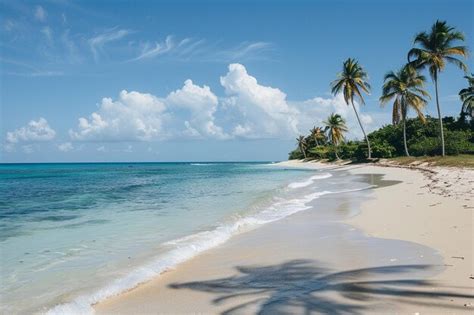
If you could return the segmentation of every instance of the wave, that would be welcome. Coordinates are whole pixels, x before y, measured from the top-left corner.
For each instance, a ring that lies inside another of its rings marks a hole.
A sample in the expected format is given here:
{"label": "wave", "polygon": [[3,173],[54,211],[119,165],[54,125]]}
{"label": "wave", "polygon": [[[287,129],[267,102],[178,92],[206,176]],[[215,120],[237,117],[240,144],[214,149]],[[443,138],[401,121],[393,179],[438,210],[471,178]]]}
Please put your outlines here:
{"label": "wave", "polygon": [[[111,297],[132,289],[145,282],[182,263],[207,250],[222,244],[235,235],[284,218],[291,215],[312,208],[308,204],[312,201],[324,195],[336,193],[344,193],[366,189],[368,188],[357,189],[333,192],[329,191],[314,192],[299,198],[289,199],[275,199],[275,202],[258,213],[248,216],[238,217],[230,223],[222,224],[212,230],[199,232],[185,237],[164,243],[163,245],[173,248],[171,250],[157,257],[151,262],[133,270],[127,275],[114,281],[89,295],[84,295],[77,298],[72,302],[55,306],[46,313],[50,315],[63,314],[93,314],[94,312],[92,305]],[[321,174],[312,179],[327,178],[329,174]]]}
{"label": "wave", "polygon": [[216,165],[216,163],[190,163],[190,165],[195,166],[207,166]]}
{"label": "wave", "polygon": [[328,178],[332,176],[331,174],[327,173],[322,173],[324,174],[315,175],[304,181],[291,183],[288,186],[288,188],[294,189],[298,188],[302,188],[310,185],[314,183],[316,180]]}

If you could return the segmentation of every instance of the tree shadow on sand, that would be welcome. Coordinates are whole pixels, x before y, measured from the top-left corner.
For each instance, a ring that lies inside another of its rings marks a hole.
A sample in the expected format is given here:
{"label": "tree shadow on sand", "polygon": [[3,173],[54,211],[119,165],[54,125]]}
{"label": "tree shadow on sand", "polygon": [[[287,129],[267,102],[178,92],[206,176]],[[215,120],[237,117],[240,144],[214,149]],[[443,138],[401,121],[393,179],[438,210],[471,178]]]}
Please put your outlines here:
{"label": "tree shadow on sand", "polygon": [[431,265],[409,265],[387,266],[350,270],[334,273],[324,268],[315,267],[315,261],[307,260],[292,260],[281,264],[270,266],[260,266],[236,267],[237,275],[225,278],[184,283],[174,283],[169,286],[175,289],[188,289],[217,294],[212,302],[216,305],[232,304],[221,314],[248,314],[248,308],[255,309],[257,314],[360,314],[369,307],[385,303],[389,299],[395,299],[399,302],[420,305],[424,303],[441,308],[465,308],[461,306],[454,306],[449,304],[449,298],[474,298],[474,295],[462,294],[445,291],[441,288],[434,288],[434,284],[426,280],[412,279],[403,279],[411,272],[418,272],[430,269]]}

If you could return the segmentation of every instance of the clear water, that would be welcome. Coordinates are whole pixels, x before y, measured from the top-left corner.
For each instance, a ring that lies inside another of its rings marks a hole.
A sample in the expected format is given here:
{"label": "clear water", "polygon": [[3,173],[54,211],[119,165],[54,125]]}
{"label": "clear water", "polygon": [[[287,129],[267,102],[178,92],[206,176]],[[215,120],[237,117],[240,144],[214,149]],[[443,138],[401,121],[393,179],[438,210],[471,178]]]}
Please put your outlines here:
{"label": "clear water", "polygon": [[0,164],[0,235],[1,313],[36,312],[67,313],[86,313],[91,311],[90,305],[109,296],[126,290],[207,249],[223,243],[233,235],[308,208],[308,204],[324,194],[355,188],[354,183],[349,183],[345,177],[322,172],[277,168],[267,164],[251,163],[99,163],[90,164]]}

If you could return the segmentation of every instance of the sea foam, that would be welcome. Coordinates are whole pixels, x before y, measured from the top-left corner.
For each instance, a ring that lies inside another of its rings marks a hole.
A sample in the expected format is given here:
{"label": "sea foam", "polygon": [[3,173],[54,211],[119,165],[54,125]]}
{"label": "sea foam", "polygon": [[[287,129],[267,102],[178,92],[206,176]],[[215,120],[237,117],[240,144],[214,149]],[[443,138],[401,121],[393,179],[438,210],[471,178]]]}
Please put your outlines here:
{"label": "sea foam", "polygon": [[[69,303],[58,305],[49,310],[46,314],[54,315],[59,314],[94,314],[93,305],[108,298],[134,288],[183,262],[192,258],[202,252],[222,244],[235,235],[284,218],[301,211],[311,208],[308,204],[318,198],[327,194],[352,192],[370,188],[370,187],[340,191],[327,191],[313,192],[302,197],[289,199],[276,199],[271,205],[252,215],[236,218],[233,222],[222,224],[211,230],[196,233],[162,244],[173,248],[167,252],[158,256],[151,262],[133,270],[127,275],[112,282],[100,289],[88,295],[81,296]],[[330,177],[330,174],[323,174],[310,177],[311,181]],[[300,187],[307,186],[305,181],[303,186],[299,181]]]}
{"label": "sea foam", "polygon": [[290,188],[294,189],[299,188],[306,187],[314,183],[316,180],[328,178],[332,176],[331,174],[327,173],[322,173],[324,174],[315,175],[304,181],[290,183],[288,186],[288,188]]}

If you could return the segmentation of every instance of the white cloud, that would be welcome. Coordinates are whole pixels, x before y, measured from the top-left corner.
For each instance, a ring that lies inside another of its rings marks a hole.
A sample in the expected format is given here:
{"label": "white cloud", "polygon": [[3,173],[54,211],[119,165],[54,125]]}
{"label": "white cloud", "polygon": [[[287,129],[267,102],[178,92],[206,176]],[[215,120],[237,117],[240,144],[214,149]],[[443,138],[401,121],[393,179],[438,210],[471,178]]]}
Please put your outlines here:
{"label": "white cloud", "polygon": [[[347,136],[349,138],[357,138],[361,139],[363,135],[353,109],[351,105],[347,105],[342,94],[340,94],[333,97],[327,98],[317,97],[301,102],[294,102],[293,105],[302,113],[299,117],[299,126],[303,133],[307,133],[309,129],[315,126],[323,126],[323,121],[332,113],[340,114],[347,122],[348,128],[349,130]],[[366,131],[372,130],[375,125],[371,115],[366,113],[362,112],[358,102],[355,102],[355,106]]]}
{"label": "white cloud", "polygon": [[204,39],[185,38],[180,40],[169,34],[163,41],[158,41],[153,43],[147,42],[140,45],[140,50],[135,58],[130,59],[130,61],[135,61],[167,56],[174,59],[187,61],[191,60],[229,62],[262,59],[266,59],[267,54],[272,51],[273,47],[271,43],[259,41],[257,42],[243,42],[233,47],[223,47],[221,43],[215,42],[209,42]]}
{"label": "white cloud", "polygon": [[267,42],[263,42],[244,42],[235,47],[221,51],[216,53],[216,59],[228,61],[241,61],[248,60],[265,59],[267,53],[273,49],[273,45]]}
{"label": "white cloud", "polygon": [[108,43],[119,40],[126,36],[132,32],[130,30],[113,28],[105,31],[105,32],[96,36],[92,38],[88,41],[95,60],[98,60],[99,56],[103,51],[104,46]]}
{"label": "white cloud", "polygon": [[166,102],[169,108],[180,108],[185,109],[188,113],[182,113],[181,120],[184,120],[185,134],[192,137],[209,137],[221,139],[228,138],[228,136],[223,132],[222,128],[216,125],[214,115],[217,110],[218,102],[217,96],[211,91],[209,87],[205,85],[202,87],[196,85],[190,80],[186,80],[182,88],[170,93],[166,99]]}
{"label": "white cloud", "polygon": [[69,133],[72,139],[77,140],[106,141],[129,140],[129,141],[140,140],[152,140],[163,136],[161,133],[165,107],[164,103],[155,96],[146,93],[130,92],[124,90],[120,92],[118,100],[115,101],[110,98],[103,98],[98,112],[93,112],[88,119],[83,117],[79,118],[78,131],[70,130]]}
{"label": "white cloud", "polygon": [[35,19],[41,22],[45,22],[47,17],[47,13],[45,9],[41,6],[39,6],[39,5],[35,7],[34,15]]}
{"label": "white cloud", "polygon": [[[183,86],[163,97],[145,93],[121,91],[118,99],[104,98],[99,105],[99,109],[87,118],[80,117],[78,127],[74,130],[69,130],[71,139],[82,141],[147,141],[177,138],[220,139],[245,138],[251,139],[268,138],[290,139],[302,132],[306,134],[312,126],[319,125],[333,112],[341,114],[347,121],[349,129],[348,138],[361,138],[362,134],[351,106],[346,105],[341,95],[327,98],[317,97],[305,101],[297,102],[288,101],[285,93],[280,89],[260,84],[255,77],[250,75],[242,64],[230,64],[226,75],[219,78],[227,96],[219,97],[212,92],[209,86],[196,84],[191,80],[186,80]],[[372,117],[375,113],[360,112],[359,104],[355,103],[367,132],[382,124],[380,118],[375,121]],[[98,147],[99,152],[106,149]]]}
{"label": "white cloud", "polygon": [[49,141],[55,138],[56,133],[49,125],[46,119],[40,118],[36,121],[32,120],[25,126],[20,128],[13,131],[7,132],[6,139],[7,143],[14,144],[22,142],[36,142]]}
{"label": "white cloud", "polygon": [[286,94],[276,88],[261,85],[257,82],[256,78],[248,74],[245,67],[240,64],[230,64],[228,73],[219,79],[229,98],[223,100],[225,106],[239,116],[239,120],[233,131],[233,135],[251,138],[268,137],[279,137],[297,133],[297,122],[298,111],[287,104]]}
{"label": "white cloud", "polygon": [[63,152],[68,152],[74,149],[74,147],[71,142],[66,142],[64,143],[58,144],[58,150],[62,151]]}
{"label": "white cloud", "polygon": [[167,36],[166,40],[163,42],[157,42],[153,45],[148,42],[145,43],[140,54],[135,58],[131,60],[139,60],[148,58],[152,58],[166,53],[173,49],[175,46],[172,36]]}
{"label": "white cloud", "polygon": [[105,147],[106,146],[100,146],[95,149],[99,152],[106,152],[107,151]]}

